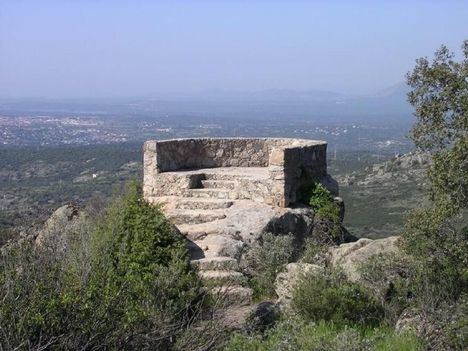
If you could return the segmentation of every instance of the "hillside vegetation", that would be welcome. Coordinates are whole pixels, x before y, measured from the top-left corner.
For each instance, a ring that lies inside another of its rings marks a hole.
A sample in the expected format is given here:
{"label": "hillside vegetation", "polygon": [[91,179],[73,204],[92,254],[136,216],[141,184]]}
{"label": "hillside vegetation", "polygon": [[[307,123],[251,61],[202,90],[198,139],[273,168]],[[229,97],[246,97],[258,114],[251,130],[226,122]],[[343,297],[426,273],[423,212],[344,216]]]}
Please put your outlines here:
{"label": "hillside vegetation", "polygon": [[[356,173],[345,176],[349,184],[370,190],[377,183],[390,190],[387,181],[398,176],[399,187],[425,183],[419,190],[424,198],[409,214],[400,235],[377,240],[352,237],[343,225],[342,201],[321,184],[312,182],[302,189],[302,208],[313,214],[313,227],[308,236],[298,240],[287,230],[261,233],[259,238],[242,246],[230,259],[242,265],[248,275],[239,283],[254,291],[256,300],[246,305],[227,299],[222,288],[230,288],[228,280],[217,290],[201,278],[190,262],[186,239],[169,221],[158,206],[151,205],[143,198],[139,183],[130,183],[122,194],[114,195],[111,201],[91,201],[83,208],[71,204],[58,208],[40,230],[24,234],[2,246],[0,253],[0,350],[206,350],[377,351],[468,350],[468,229],[466,217],[468,202],[468,46],[468,40],[463,45],[464,59],[458,63],[445,46],[437,51],[433,60],[419,59],[413,71],[408,74],[409,101],[415,109],[416,122],[410,136],[422,153],[397,157],[383,164],[374,166],[363,179]],[[128,159],[109,164],[106,189],[132,165],[130,154]],[[77,157],[77,165],[57,162],[58,168],[67,169],[95,162],[87,153]],[[384,199],[373,199],[372,194],[365,209],[377,206]],[[45,167],[39,178],[54,179]],[[73,179],[68,179],[79,183],[88,177],[86,172]],[[37,164],[30,155],[24,154],[24,163]]]}
{"label": "hillside vegetation", "polygon": [[78,214],[73,226],[49,226],[49,231],[38,243],[31,239],[5,247],[0,262],[0,293],[3,298],[0,307],[1,348],[5,350],[16,349],[113,349],[132,348],[150,345],[157,349],[167,349],[173,342],[175,336],[183,333],[186,326],[193,322],[203,297],[197,278],[190,268],[184,242],[174,231],[160,211],[143,201],[136,185],[132,185],[124,196],[118,199],[103,214],[102,219],[96,221],[86,213]]}

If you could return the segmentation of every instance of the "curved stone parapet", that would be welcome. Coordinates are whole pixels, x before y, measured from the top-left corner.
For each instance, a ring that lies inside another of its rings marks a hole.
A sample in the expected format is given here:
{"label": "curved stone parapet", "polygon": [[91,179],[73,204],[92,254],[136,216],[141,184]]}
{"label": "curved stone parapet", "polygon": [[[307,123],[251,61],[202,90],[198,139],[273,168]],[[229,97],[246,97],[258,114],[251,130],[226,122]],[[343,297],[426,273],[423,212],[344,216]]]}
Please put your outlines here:
{"label": "curved stone parapet", "polygon": [[[284,207],[298,200],[300,189],[305,182],[319,181],[326,176],[326,142],[302,139],[274,138],[195,138],[193,139],[178,139],[158,141],[153,140],[145,142],[144,149],[144,192],[147,199],[163,196],[183,196],[188,189],[196,189],[202,187],[202,181],[209,178],[211,169],[222,168],[239,170],[237,178],[235,172],[226,172],[232,176],[229,180],[235,182],[232,191],[226,197],[234,199],[251,199],[261,201],[273,205]],[[245,176],[242,170],[248,168],[257,169],[258,177],[253,171],[251,176]],[[216,176],[222,176],[222,171]],[[222,192],[212,192],[220,195]]]}

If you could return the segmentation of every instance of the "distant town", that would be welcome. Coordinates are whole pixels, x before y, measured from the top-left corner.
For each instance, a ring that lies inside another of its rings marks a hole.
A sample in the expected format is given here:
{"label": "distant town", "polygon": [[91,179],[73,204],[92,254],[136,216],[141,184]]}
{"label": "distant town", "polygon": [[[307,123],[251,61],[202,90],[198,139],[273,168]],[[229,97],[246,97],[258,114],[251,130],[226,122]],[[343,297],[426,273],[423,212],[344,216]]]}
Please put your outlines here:
{"label": "distant town", "polygon": [[143,141],[149,139],[161,139],[191,137],[223,137],[227,136],[240,137],[254,136],[263,137],[298,137],[312,139],[323,139],[329,142],[329,152],[339,152],[343,150],[360,150],[387,153],[400,153],[411,149],[411,144],[406,137],[407,129],[403,126],[398,126],[366,124],[318,124],[312,121],[302,120],[259,120],[191,117],[183,116],[171,117],[166,115],[162,117],[131,117],[88,115],[87,116],[67,114],[61,116],[40,114],[28,115],[10,115],[2,114],[0,118],[0,146],[37,146],[106,144]]}

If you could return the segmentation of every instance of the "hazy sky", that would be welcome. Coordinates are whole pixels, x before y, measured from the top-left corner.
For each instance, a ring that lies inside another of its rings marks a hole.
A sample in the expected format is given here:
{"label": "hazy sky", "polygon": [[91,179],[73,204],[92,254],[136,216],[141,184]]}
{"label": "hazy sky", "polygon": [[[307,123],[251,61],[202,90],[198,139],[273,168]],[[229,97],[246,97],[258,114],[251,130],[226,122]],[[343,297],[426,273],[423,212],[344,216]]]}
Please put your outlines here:
{"label": "hazy sky", "polygon": [[468,1],[350,1],[291,1],[244,0],[189,1],[49,0],[0,0],[0,97],[75,97],[166,96],[179,93],[190,94],[214,89],[251,91],[274,88],[303,90],[314,89],[353,93],[370,93],[402,81],[417,57],[430,55],[443,43],[458,51],[463,39],[468,39]]}

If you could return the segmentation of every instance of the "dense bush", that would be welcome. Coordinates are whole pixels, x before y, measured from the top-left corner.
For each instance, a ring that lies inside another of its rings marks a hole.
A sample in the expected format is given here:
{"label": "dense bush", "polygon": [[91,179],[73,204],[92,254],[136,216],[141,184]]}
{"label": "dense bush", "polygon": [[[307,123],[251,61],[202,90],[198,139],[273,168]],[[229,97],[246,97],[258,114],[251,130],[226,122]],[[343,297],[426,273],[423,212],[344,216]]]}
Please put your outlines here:
{"label": "dense bush", "polygon": [[0,344],[2,349],[37,349],[50,348],[61,349],[132,348],[169,349],[177,337],[192,320],[192,315],[197,307],[201,294],[198,280],[190,268],[186,251],[182,239],[176,235],[158,208],[151,206],[143,200],[137,186],[132,185],[126,195],[114,203],[103,220],[96,225],[90,224],[76,227],[83,229],[69,235],[65,250],[58,250],[54,242],[49,240],[39,246],[29,240],[7,251],[0,259],[0,293],[2,300],[0,307]]}
{"label": "dense bush", "polygon": [[234,336],[227,345],[225,351],[268,351],[272,350],[291,351],[375,351],[413,351],[424,350],[423,346],[413,334],[409,333],[404,333],[398,334],[391,330],[384,328],[380,328],[365,330],[354,327],[339,327],[331,323],[326,322],[310,323],[298,318],[291,318],[278,323],[276,327],[270,330],[264,335],[247,336],[239,334]]}
{"label": "dense bush", "polygon": [[301,253],[301,262],[305,263],[318,264],[322,265],[325,264],[327,257],[327,252],[330,244],[327,242],[323,242],[320,238],[313,237],[307,238],[305,240],[303,249]]}
{"label": "dense bush", "polygon": [[274,286],[276,275],[281,272],[286,264],[290,262],[294,254],[293,235],[279,236],[269,233],[265,233],[262,237],[260,242],[256,243],[246,250],[243,256],[242,265],[246,274],[250,277],[250,283],[257,298],[269,298],[275,295]]}
{"label": "dense bush", "polygon": [[361,278],[361,282],[374,297],[379,300],[384,310],[385,316],[385,323],[390,326],[394,326],[403,311],[413,304],[414,294],[414,289],[413,282],[416,274],[415,267],[416,261],[411,257],[401,253],[399,254],[391,253],[393,254],[380,254],[372,256],[363,264],[359,268]]}
{"label": "dense bush", "polygon": [[443,207],[435,206],[430,208],[414,210],[410,215],[405,226],[405,249],[416,258],[414,269],[416,273],[412,282],[414,289],[416,303],[423,308],[428,309],[437,308],[438,304],[448,300],[455,301],[467,287],[468,269],[468,227],[460,228],[456,218],[450,218],[446,212],[451,208],[447,205],[439,204]]}
{"label": "dense bush", "polygon": [[339,325],[350,325],[375,326],[380,324],[384,316],[382,307],[364,288],[355,283],[349,282],[339,273],[323,274],[309,273],[302,276],[294,290],[292,304],[297,313],[307,320],[314,321],[329,321]]}

